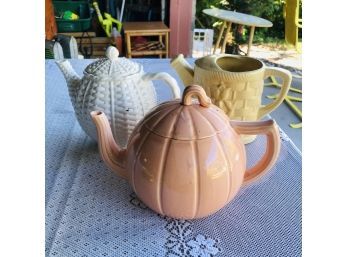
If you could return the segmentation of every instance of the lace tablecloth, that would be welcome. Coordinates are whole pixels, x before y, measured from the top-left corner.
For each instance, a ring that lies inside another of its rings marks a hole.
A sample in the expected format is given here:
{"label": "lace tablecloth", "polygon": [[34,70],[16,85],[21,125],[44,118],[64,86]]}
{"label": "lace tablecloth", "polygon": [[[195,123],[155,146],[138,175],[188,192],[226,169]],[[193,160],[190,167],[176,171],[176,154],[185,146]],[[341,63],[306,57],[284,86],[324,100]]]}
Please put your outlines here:
{"label": "lace tablecloth", "polygon": [[[256,183],[242,188],[235,199],[215,214],[199,220],[177,220],[161,216],[152,211],[139,201],[126,181],[118,177],[104,165],[99,155],[97,144],[82,131],[74,115],[65,81],[53,60],[46,60],[46,214],[46,256],[69,256],[74,257],[101,256],[123,256],[134,257],[145,256],[230,257],[259,256],[292,257],[301,256],[301,178],[302,156],[287,135],[281,131],[282,142],[280,155],[276,164],[269,173]],[[176,78],[175,72],[170,68],[169,61],[164,59],[137,59],[147,72],[166,71]],[[266,141],[262,136],[247,146],[248,166],[257,161],[263,153]],[[170,99],[170,90],[161,82],[156,80],[155,85],[160,102]],[[72,65],[79,75],[91,60],[71,60]]]}

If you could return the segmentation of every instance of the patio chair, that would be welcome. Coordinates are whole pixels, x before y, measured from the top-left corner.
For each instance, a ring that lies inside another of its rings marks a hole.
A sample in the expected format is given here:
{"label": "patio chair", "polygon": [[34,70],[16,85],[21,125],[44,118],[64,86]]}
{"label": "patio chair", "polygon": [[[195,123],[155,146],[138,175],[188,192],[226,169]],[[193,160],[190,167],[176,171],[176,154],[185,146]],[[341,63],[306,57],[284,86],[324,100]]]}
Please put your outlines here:
{"label": "patio chair", "polygon": [[[285,27],[285,38],[286,42],[294,46],[299,53],[301,51],[299,42],[298,33],[298,29],[302,27],[302,20],[299,16],[300,10],[300,0],[286,0],[286,4],[284,9]],[[292,102],[296,101],[301,103],[303,98],[299,97],[292,96],[288,94],[284,100],[295,114],[302,120],[302,111]],[[275,78],[271,76],[271,82],[264,85],[268,86],[272,86],[279,87],[282,86],[277,82]],[[291,123],[289,127],[296,128],[302,128],[302,122],[299,123]],[[294,92],[298,94],[302,94],[302,90],[297,89],[291,87],[289,91]],[[276,95],[269,95],[268,98],[272,99],[276,98]]]}
{"label": "patio chair", "polygon": [[285,38],[286,42],[294,46],[295,46],[296,50],[301,51],[299,42],[298,33],[299,28],[302,28],[302,18],[298,17],[300,16],[300,0],[286,0],[285,10],[284,14],[285,22]]}

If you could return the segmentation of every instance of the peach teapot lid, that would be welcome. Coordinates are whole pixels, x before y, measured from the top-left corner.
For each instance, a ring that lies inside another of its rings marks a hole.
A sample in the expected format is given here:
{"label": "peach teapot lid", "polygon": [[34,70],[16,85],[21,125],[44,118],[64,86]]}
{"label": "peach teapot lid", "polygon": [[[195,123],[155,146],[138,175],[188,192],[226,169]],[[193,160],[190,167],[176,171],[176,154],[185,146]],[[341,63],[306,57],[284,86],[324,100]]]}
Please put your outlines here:
{"label": "peach teapot lid", "polygon": [[108,77],[112,76],[114,78],[124,78],[132,75],[137,74],[142,71],[142,67],[139,63],[133,62],[126,58],[119,57],[119,51],[114,46],[109,46],[106,51],[106,58],[102,58],[88,65],[84,70],[84,74],[91,75],[95,77]]}
{"label": "peach teapot lid", "polygon": [[147,114],[142,123],[147,129],[160,136],[177,140],[190,140],[201,139],[211,137],[228,127],[230,127],[229,123],[229,119],[221,109],[211,103],[210,99],[206,94],[203,88],[199,86],[193,85],[185,88],[183,95],[182,100],[175,100],[166,102],[159,105],[154,110]]}

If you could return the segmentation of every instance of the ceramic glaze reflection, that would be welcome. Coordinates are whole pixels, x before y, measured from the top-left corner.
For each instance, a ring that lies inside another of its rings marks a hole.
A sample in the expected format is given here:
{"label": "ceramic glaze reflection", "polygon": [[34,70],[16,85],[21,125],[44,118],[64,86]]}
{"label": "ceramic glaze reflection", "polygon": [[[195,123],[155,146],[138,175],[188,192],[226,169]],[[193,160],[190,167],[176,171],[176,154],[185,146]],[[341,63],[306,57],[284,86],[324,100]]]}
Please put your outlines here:
{"label": "ceramic glaze reflection", "polygon": [[[98,129],[100,154],[109,167],[122,177],[128,179],[138,197],[151,209],[163,215],[179,219],[186,219],[201,218],[216,212],[230,202],[238,192],[242,184],[254,181],[270,169],[276,160],[279,152],[279,137],[277,128],[273,121],[247,122],[230,121],[221,109],[213,105],[200,86],[190,86],[185,89],[182,100],[169,101],[161,104],[148,113],[136,126],[131,136],[126,149],[121,149],[113,139],[111,131],[106,116],[99,112],[91,112],[92,117]],[[267,135],[267,150],[264,156],[254,167],[246,171],[245,149],[239,134],[250,134],[252,133],[263,133]],[[197,97],[199,101],[192,101],[193,97]]]}
{"label": "ceramic glaze reflection", "polygon": [[223,174],[228,171],[228,166],[226,160],[227,159],[222,159],[224,155],[223,151],[218,147],[218,143],[213,140],[210,142],[211,146],[206,158],[205,165],[208,178],[209,177],[212,179],[217,179],[226,174]]}

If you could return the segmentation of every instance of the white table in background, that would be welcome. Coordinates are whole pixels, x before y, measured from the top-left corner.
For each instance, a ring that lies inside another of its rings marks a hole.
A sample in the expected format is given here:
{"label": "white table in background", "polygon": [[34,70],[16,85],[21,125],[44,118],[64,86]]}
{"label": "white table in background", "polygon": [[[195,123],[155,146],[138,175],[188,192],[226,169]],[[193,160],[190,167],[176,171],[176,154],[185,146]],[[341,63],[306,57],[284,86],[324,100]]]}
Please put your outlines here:
{"label": "white table in background", "polygon": [[225,33],[221,49],[221,53],[224,53],[226,45],[228,32],[230,31],[233,23],[249,26],[251,27],[249,38],[248,45],[247,55],[249,55],[255,29],[255,27],[271,27],[273,26],[272,22],[268,21],[268,20],[247,14],[241,13],[235,11],[223,10],[214,8],[212,9],[204,9],[203,12],[208,15],[214,17],[223,21],[223,24],[221,25],[219,34],[217,42],[215,45],[213,53],[215,54],[216,50],[220,43],[225,26],[227,26],[227,29]]}

